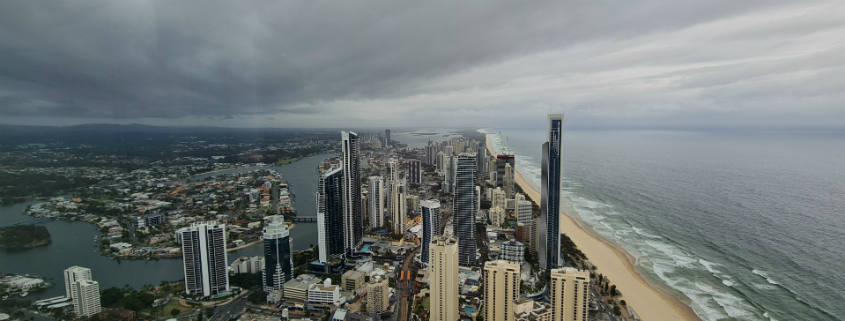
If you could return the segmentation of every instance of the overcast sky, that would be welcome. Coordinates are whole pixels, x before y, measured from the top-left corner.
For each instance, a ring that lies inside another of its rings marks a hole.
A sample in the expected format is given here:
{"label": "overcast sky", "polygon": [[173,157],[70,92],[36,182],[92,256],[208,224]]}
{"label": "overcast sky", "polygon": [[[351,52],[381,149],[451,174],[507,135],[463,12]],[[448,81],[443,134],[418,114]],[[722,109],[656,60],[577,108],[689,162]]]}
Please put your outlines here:
{"label": "overcast sky", "polygon": [[565,113],[568,127],[845,126],[845,4],[841,1],[592,1],[517,1],[501,3],[490,1],[294,1],[20,1],[0,1],[0,123],[62,125],[89,123],[141,123],[157,125],[199,125],[245,127],[383,127],[420,126],[447,127],[543,127],[546,113]]}

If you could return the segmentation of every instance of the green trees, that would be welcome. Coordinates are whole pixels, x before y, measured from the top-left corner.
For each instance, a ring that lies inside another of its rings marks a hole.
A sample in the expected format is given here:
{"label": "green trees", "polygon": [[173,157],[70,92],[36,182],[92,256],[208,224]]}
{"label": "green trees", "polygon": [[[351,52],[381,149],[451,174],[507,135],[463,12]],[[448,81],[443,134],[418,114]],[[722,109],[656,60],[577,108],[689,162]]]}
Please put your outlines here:
{"label": "green trees", "polygon": [[179,314],[180,314],[180,310],[175,308],[171,310],[170,313],[171,316],[175,316]]}
{"label": "green trees", "polygon": [[621,311],[620,307],[618,306],[614,306],[614,315],[619,316],[622,314]]}

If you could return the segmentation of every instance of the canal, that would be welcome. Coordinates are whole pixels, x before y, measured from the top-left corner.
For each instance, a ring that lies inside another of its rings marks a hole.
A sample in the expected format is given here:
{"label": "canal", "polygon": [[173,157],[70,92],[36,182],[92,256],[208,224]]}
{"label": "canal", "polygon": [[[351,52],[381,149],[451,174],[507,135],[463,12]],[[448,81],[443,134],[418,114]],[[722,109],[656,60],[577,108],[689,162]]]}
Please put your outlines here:
{"label": "canal", "polygon": [[[183,276],[181,259],[142,260],[123,260],[119,262],[103,256],[98,252],[94,237],[100,234],[94,225],[82,222],[52,221],[41,224],[47,227],[52,237],[52,244],[32,249],[12,251],[0,250],[0,273],[30,274],[46,278],[56,286],[39,293],[32,294],[25,299],[34,300],[64,295],[63,270],[74,265],[90,268],[94,280],[99,281],[101,290],[113,287],[122,287],[126,285],[139,289],[146,284],[157,285],[164,281],[181,280]],[[240,168],[196,176],[192,180],[204,179],[213,176],[240,173],[256,169],[273,169],[279,172],[290,185],[292,192],[296,194],[296,208],[298,216],[316,216],[317,166],[325,159],[336,155],[324,154],[310,157],[287,165],[267,167]],[[293,250],[297,251],[317,245],[316,223],[297,223],[291,232]],[[7,206],[0,206],[0,226],[31,219],[22,213],[28,206],[42,201],[30,201]],[[259,243],[227,254],[229,262],[243,256],[252,256],[263,255],[263,245]]]}

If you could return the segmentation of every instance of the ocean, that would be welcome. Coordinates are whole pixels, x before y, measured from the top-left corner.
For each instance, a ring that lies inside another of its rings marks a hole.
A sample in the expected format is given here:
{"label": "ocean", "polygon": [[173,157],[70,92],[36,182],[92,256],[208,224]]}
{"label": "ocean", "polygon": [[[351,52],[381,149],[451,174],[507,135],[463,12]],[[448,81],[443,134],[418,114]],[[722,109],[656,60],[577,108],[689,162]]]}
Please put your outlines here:
{"label": "ocean", "polygon": [[[651,282],[674,293],[705,320],[845,320],[845,192],[845,132],[800,130],[658,131],[565,130],[563,137],[563,208],[592,232],[622,248],[636,258],[636,268]],[[539,189],[541,144],[545,141],[545,128],[534,130],[486,129],[494,148],[501,153],[505,141],[508,151],[516,156],[516,167],[528,182]]]}

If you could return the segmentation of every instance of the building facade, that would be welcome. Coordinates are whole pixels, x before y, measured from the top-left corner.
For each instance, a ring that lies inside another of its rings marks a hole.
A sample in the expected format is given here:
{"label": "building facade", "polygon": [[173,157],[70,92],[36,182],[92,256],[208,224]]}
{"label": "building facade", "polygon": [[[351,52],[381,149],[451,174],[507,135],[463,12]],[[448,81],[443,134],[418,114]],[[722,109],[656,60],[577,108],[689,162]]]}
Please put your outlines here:
{"label": "building facade", "polygon": [[420,202],[422,219],[422,243],[421,260],[424,265],[428,265],[430,261],[429,256],[429,248],[430,244],[436,237],[440,235],[440,202],[437,200],[426,200]]}
{"label": "building facade", "polygon": [[513,306],[515,301],[519,299],[520,287],[520,264],[500,260],[486,262],[484,268],[484,321],[514,321],[516,316]]}
{"label": "building facade", "polygon": [[76,281],[87,280],[92,280],[92,275],[90,269],[78,266],[72,266],[64,271],[64,277],[66,293],[66,297],[72,299],[75,297],[75,292],[74,284]]}
{"label": "building facade", "polygon": [[345,240],[343,236],[345,232],[344,227],[343,176],[344,172],[339,168],[334,168],[321,175],[318,182],[318,190],[316,199],[317,203],[317,218],[318,236],[319,262],[324,263],[331,259],[340,257],[344,252],[345,247],[344,242]]}
{"label": "building facade", "polygon": [[431,294],[430,307],[430,321],[453,321],[458,320],[460,316],[459,309],[459,286],[458,239],[451,236],[437,236],[429,245],[430,261],[429,272]]}
{"label": "building facade", "polygon": [[176,232],[181,234],[182,243],[183,265],[185,280],[186,293],[204,297],[220,294],[229,291],[229,284],[227,267],[226,238],[225,224],[217,224],[213,222],[205,222],[203,223],[194,223],[189,227],[181,229]]}
{"label": "building facade", "polygon": [[522,243],[517,241],[511,240],[512,241],[504,242],[501,246],[501,252],[500,259],[510,262],[521,264],[524,262],[524,255],[525,247]]}
{"label": "building facade", "polygon": [[393,227],[393,233],[400,234],[404,233],[407,228],[406,224],[407,218],[407,187],[404,180],[396,180],[393,184],[392,193],[393,191],[392,200],[392,204],[393,208],[391,212],[393,213],[392,221]]}
{"label": "building facade", "polygon": [[456,158],[455,187],[453,202],[453,229],[455,234],[459,240],[459,261],[461,265],[470,266],[474,264],[476,260],[475,213],[475,194],[474,190],[475,180],[475,154],[471,153],[465,153]]}
{"label": "building facade", "polygon": [[263,287],[265,292],[278,291],[282,289],[283,284],[293,278],[290,232],[287,225],[284,221],[284,217],[280,215],[272,215],[264,218],[265,222],[265,226],[263,231],[264,253]]}
{"label": "building facade", "polygon": [[421,162],[418,160],[414,159],[408,161],[408,180],[410,184],[420,185],[422,181],[422,173]]}
{"label": "building facade", "polygon": [[381,228],[384,224],[384,190],[383,181],[381,176],[371,176],[368,180],[369,204],[370,228],[374,229]]}
{"label": "building facade", "polygon": [[550,274],[551,278],[549,290],[549,301],[553,311],[553,320],[563,320],[584,321],[588,320],[588,308],[590,288],[590,277],[589,272],[580,270],[573,268],[561,268],[559,269],[552,269]]}
{"label": "building facade", "polygon": [[503,187],[505,171],[505,164],[509,164],[513,167],[515,167],[515,159],[514,155],[503,154],[496,157],[496,187]]}
{"label": "building facade", "polygon": [[502,207],[497,206],[492,208],[491,208],[488,212],[491,224],[498,227],[502,225],[505,221],[506,216],[505,211]]}
{"label": "building facade", "polygon": [[373,277],[367,285],[367,312],[378,314],[386,311],[389,306],[390,292],[387,279],[378,277]]}
{"label": "building facade", "polygon": [[515,192],[514,173],[514,167],[510,164],[505,164],[505,170],[503,178],[503,185],[502,187],[505,192],[506,198],[512,198]]}
{"label": "building facade", "polygon": [[541,203],[539,245],[540,265],[541,269],[550,270],[558,267],[561,263],[559,244],[560,230],[559,221],[560,209],[560,191],[562,159],[561,154],[561,145],[563,126],[563,114],[549,114],[547,125],[547,142],[543,144],[542,153],[541,180]]}
{"label": "building facade", "polygon": [[74,311],[77,317],[88,317],[101,312],[100,295],[99,286],[97,281],[89,280],[78,280],[73,283],[74,291],[76,294],[72,301],[73,301]]}
{"label": "building facade", "polygon": [[522,194],[517,194],[516,203],[516,210],[515,210],[517,218],[518,232],[517,238],[520,240],[530,240],[530,235],[525,231],[530,231],[531,223],[533,216],[533,203],[524,199],[520,200],[519,196]]}
{"label": "building facade", "polygon": [[363,236],[363,219],[361,199],[362,193],[360,177],[360,153],[359,138],[357,133],[349,131],[342,131],[342,154],[343,184],[343,211],[344,245],[346,253],[351,253],[360,243]]}

